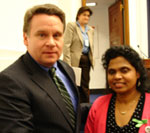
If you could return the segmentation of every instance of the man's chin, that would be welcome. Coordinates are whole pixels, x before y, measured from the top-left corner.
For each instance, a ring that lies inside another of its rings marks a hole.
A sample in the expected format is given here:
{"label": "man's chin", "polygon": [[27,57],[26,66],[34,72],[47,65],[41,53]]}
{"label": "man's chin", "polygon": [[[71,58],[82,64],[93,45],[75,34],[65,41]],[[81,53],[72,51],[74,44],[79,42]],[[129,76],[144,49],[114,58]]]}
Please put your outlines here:
{"label": "man's chin", "polygon": [[47,60],[41,63],[40,64],[45,67],[49,67],[48,68],[52,66],[56,63],[56,60]]}

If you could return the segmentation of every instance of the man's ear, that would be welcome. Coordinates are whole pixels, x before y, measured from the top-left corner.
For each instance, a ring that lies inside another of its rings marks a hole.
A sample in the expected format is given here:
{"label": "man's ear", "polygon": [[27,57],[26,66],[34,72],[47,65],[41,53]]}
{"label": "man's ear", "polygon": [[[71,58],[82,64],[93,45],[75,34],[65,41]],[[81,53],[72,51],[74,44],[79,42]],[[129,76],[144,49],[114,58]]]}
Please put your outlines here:
{"label": "man's ear", "polygon": [[27,33],[24,32],[23,35],[24,43],[27,47],[28,45],[28,37]]}

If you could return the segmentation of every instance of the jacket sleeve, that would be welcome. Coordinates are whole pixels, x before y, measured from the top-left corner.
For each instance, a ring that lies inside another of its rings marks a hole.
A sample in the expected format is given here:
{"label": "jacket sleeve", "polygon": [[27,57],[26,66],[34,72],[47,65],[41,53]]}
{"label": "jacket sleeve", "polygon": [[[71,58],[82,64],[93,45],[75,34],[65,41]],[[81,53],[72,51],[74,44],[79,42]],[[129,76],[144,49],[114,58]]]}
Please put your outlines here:
{"label": "jacket sleeve", "polygon": [[0,132],[3,133],[9,133],[7,132],[16,133],[29,133],[33,132],[33,116],[31,112],[30,104],[29,99],[27,95],[27,92],[23,89],[19,83],[14,80],[16,79],[12,79],[11,76],[11,75],[4,74],[6,75],[0,73]]}
{"label": "jacket sleeve", "polygon": [[107,115],[110,99],[111,101],[112,94],[108,94],[108,95],[101,96],[95,100],[89,112],[85,127],[85,133],[98,133],[96,132],[105,133],[106,131],[106,127]]}
{"label": "jacket sleeve", "polygon": [[63,55],[63,60],[68,64],[71,66],[71,57],[70,52],[72,43],[74,30],[75,30],[72,23],[68,23],[64,34],[64,40]]}
{"label": "jacket sleeve", "polygon": [[84,132],[87,133],[94,133],[94,132],[95,128],[94,130],[95,125],[94,127],[95,123],[95,118],[96,112],[95,105],[93,105],[90,110],[88,115],[85,127]]}

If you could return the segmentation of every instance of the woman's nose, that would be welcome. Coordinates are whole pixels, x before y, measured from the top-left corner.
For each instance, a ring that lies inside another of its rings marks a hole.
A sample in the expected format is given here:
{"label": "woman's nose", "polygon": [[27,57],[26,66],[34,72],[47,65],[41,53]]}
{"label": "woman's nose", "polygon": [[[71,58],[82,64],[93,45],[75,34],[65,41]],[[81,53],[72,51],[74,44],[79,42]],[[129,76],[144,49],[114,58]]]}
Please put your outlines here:
{"label": "woman's nose", "polygon": [[122,78],[122,74],[119,72],[118,71],[115,75],[115,78],[118,79]]}

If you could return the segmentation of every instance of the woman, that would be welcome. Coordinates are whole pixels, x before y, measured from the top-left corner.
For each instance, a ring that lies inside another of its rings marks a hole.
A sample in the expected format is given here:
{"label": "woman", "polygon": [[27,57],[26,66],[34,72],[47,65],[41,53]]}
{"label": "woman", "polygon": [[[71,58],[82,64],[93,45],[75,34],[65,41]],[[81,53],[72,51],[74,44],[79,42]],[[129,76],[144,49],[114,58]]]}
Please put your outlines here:
{"label": "woman", "polygon": [[105,68],[106,72],[107,89],[112,90],[112,93],[98,98],[94,103],[91,108],[88,116],[85,128],[85,133],[124,133],[122,132],[129,133],[143,133],[149,129],[148,125],[150,125],[150,94],[146,92],[147,76],[146,71],[143,65],[143,63],[137,52],[131,48],[123,45],[124,46],[114,46],[108,49],[103,56],[102,60],[104,68]]}
{"label": "woman", "polygon": [[85,6],[86,7],[82,7],[78,10],[76,18],[76,22],[69,22],[67,25],[64,36],[64,41],[63,56],[63,60],[71,66],[76,67],[80,67],[82,71],[81,72],[81,86],[80,91],[81,99],[81,103],[85,102],[89,102],[89,87],[90,75],[90,71],[91,65],[93,68],[93,36],[94,31],[92,27],[88,25],[89,20],[92,13],[91,9],[89,7]]}

